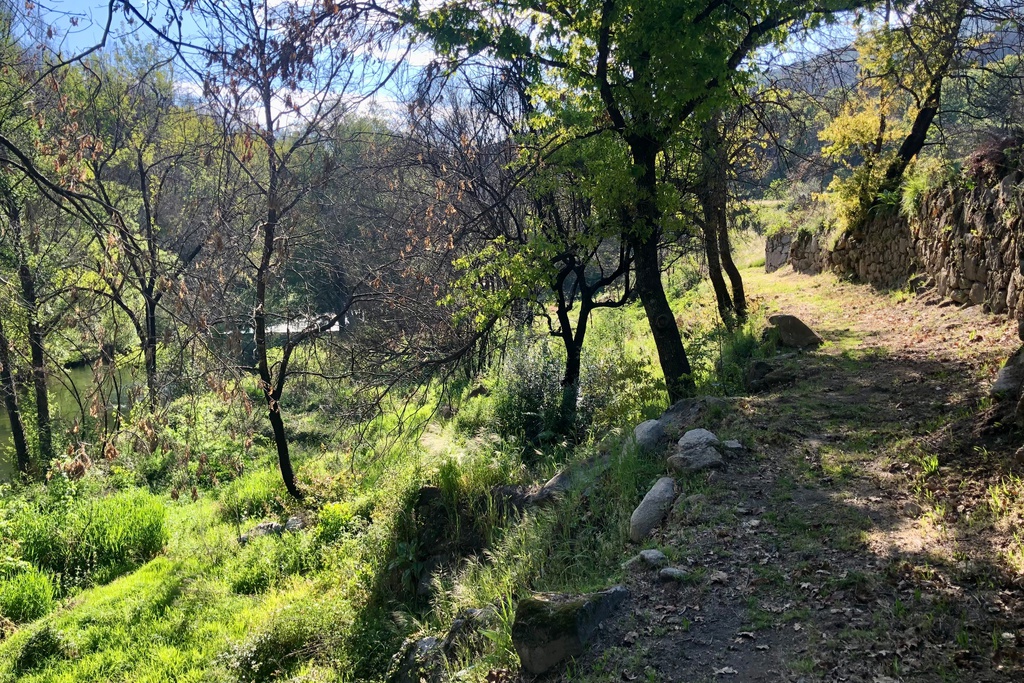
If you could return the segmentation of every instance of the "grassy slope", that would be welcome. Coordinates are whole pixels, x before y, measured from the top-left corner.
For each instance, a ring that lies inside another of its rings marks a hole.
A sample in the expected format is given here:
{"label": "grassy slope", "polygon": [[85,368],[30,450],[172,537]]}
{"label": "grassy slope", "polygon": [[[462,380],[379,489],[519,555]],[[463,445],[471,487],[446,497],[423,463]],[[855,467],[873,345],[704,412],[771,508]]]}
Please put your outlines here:
{"label": "grassy slope", "polygon": [[[400,637],[411,632],[443,633],[461,609],[499,605],[499,622],[482,657],[476,657],[470,668],[482,678],[490,668],[516,664],[510,641],[511,605],[526,590],[582,591],[603,587],[620,578],[628,519],[636,500],[659,473],[660,466],[630,457],[619,458],[585,495],[583,485],[558,509],[531,514],[512,527],[486,528],[492,546],[486,555],[468,561],[456,575],[447,575],[430,614],[421,613],[422,605],[389,601],[395,575],[418,567],[395,546],[410,494],[421,483],[441,483],[443,470],[456,494],[470,498],[492,485],[549,477],[558,461],[587,458],[597,450],[592,442],[569,452],[556,446],[526,472],[516,452],[454,432],[451,425],[431,432],[433,441],[405,445],[386,467],[379,465],[368,479],[341,486],[341,499],[372,509],[371,519],[321,543],[321,525],[294,538],[264,539],[259,548],[240,549],[236,542],[238,514],[261,518],[260,509],[284,518],[275,471],[269,459],[218,494],[201,492],[197,501],[165,498],[171,537],[164,554],[131,574],[74,595],[52,614],[15,632],[0,645],[0,680],[54,681],[263,680],[281,674],[305,674],[324,680],[379,677]],[[646,399],[654,402],[642,413],[655,414],[664,407],[656,387],[657,365],[640,308],[601,312],[591,328],[588,347],[597,372],[629,367],[625,378],[651,385],[646,391],[625,384],[617,389],[628,396],[598,417],[604,426],[628,429],[643,415],[636,412]],[[720,391],[710,372],[721,353],[721,340],[713,336],[716,312],[706,289],[688,290],[695,274],[681,269],[667,277],[681,320],[685,320],[695,365],[703,369],[705,390]],[[339,466],[326,455],[307,447],[301,467],[311,479],[330,480]],[[463,407],[463,421],[488,420],[487,398]],[[318,432],[310,417],[293,418],[303,431]],[[759,248],[749,245],[747,258],[757,260]],[[337,485],[324,499],[338,499]]]}
{"label": "grassy slope", "polygon": [[[660,466],[631,458],[616,459],[608,475],[573,492],[564,506],[532,514],[513,527],[490,526],[490,551],[442,579],[442,590],[430,613],[389,601],[388,577],[410,568],[393,547],[410,493],[422,482],[447,484],[468,497],[494,483],[550,475],[555,459],[587,457],[597,449],[594,444],[545,458],[528,473],[514,453],[505,452],[489,441],[456,434],[449,425],[408,449],[385,469],[390,475],[345,487],[342,500],[374,499],[372,521],[358,523],[329,542],[317,542],[320,527],[300,535],[303,540],[271,540],[255,554],[237,548],[235,523],[225,521],[221,503],[204,493],[197,502],[167,500],[172,536],[164,554],[129,576],[76,595],[50,616],[22,628],[0,645],[0,680],[58,681],[121,680],[256,680],[273,678],[276,669],[289,676],[307,674],[309,680],[368,679],[382,674],[389,651],[404,634],[442,634],[460,609],[498,605],[498,616],[482,653],[454,665],[470,680],[480,680],[492,669],[516,665],[509,637],[514,599],[528,590],[589,590],[622,579],[621,563],[631,552],[626,541],[627,518],[646,486],[662,472]],[[843,442],[817,446],[814,468],[797,456],[777,482],[780,501],[817,478],[846,481],[860,473],[883,444],[911,450],[918,448],[895,424],[880,431],[873,420],[878,407],[856,399],[832,402],[837,411],[822,415],[811,378],[797,385],[794,400],[748,404],[744,411],[764,411],[764,419],[715,423],[724,438],[734,436],[784,449],[793,448],[791,430],[809,421],[843,433]],[[766,276],[755,269],[745,272],[757,318],[779,306],[823,325],[829,341],[823,354],[852,378],[893,350],[869,342],[889,323],[914,334],[912,323],[884,321],[891,306],[900,302],[824,278],[811,279],[784,274]],[[708,333],[716,314],[705,287],[695,292],[685,289],[686,272],[667,278],[705,389],[718,394],[728,389],[710,369],[730,353],[720,338]],[[638,310],[603,312],[588,342],[598,358],[654,360]],[[821,526],[788,505],[771,518],[792,548],[809,553],[821,547]],[[989,373],[1006,345],[957,347],[953,333],[946,352],[971,358],[972,373]],[[861,516],[849,515],[849,525],[837,518],[834,532],[848,548],[860,551],[871,535]],[[733,609],[754,627],[774,628],[779,617],[753,602]],[[269,573],[266,589],[250,596],[231,589],[252,571]],[[720,485],[699,477],[680,482],[687,493],[730,496]],[[700,530],[739,522],[734,513],[712,506]],[[314,452],[303,465],[323,478],[334,470]],[[464,407],[461,415],[487,419],[486,398]],[[909,484],[928,505],[928,489],[912,468]],[[757,263],[760,245],[746,245],[740,263]],[[693,555],[683,546],[662,545],[677,561]],[[874,329],[852,328],[853,318],[881,321]],[[995,483],[987,489],[994,500],[1013,496]],[[273,558],[270,569],[250,566],[260,554]],[[906,462],[909,453],[896,449],[885,462]],[[693,577],[702,590],[708,573],[697,567]],[[928,426],[932,431],[949,423],[938,415]],[[271,471],[249,475],[272,482]],[[803,666],[796,657],[785,666]]]}

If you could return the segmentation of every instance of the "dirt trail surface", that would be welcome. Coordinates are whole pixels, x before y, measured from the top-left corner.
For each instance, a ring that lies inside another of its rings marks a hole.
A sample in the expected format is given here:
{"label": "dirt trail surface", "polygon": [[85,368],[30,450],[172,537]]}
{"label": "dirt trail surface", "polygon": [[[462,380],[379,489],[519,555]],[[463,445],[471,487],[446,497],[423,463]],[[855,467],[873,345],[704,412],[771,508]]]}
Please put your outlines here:
{"label": "dirt trail surface", "polygon": [[681,501],[645,547],[659,547],[687,576],[681,581],[661,582],[656,570],[634,565],[625,581],[633,596],[617,617],[605,623],[588,654],[550,680],[623,681],[873,681],[1024,681],[1024,549],[1022,465],[1016,455],[1021,433],[982,427],[987,390],[1002,360],[1019,345],[1015,325],[972,308],[945,307],[927,293],[904,300],[826,276],[808,277],[787,271],[771,275],[747,272],[748,285],[763,310],[795,314],[814,328],[827,342],[818,350],[781,361],[797,373],[797,382],[764,394],[734,400],[703,423],[724,439],[740,439],[749,449],[728,459],[728,468],[684,480]]}

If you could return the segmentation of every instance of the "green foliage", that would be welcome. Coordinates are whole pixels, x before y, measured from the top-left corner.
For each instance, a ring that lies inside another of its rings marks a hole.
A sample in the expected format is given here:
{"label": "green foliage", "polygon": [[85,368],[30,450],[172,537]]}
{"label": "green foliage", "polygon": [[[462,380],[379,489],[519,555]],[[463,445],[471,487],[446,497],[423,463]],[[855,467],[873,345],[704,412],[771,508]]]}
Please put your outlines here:
{"label": "green foliage", "polygon": [[304,597],[293,603],[282,606],[268,615],[254,632],[242,641],[232,646],[223,657],[227,670],[241,683],[263,683],[281,679],[301,662],[315,658],[319,654],[324,654],[330,647],[341,645],[337,609],[331,602]]}
{"label": "green foliage", "polygon": [[314,531],[314,536],[318,546],[325,546],[337,542],[344,534],[354,533],[365,526],[370,520],[370,513],[372,509],[372,501],[368,498],[363,498],[356,501],[344,501],[329,503],[323,506],[319,512],[318,521]]}
{"label": "green foliage", "polygon": [[900,208],[903,215],[909,218],[916,217],[920,210],[923,197],[953,178],[954,172],[952,165],[939,157],[933,156],[918,158],[906,172],[901,186]]}
{"label": "green foliage", "polygon": [[500,371],[499,380],[493,390],[493,410],[495,431],[502,437],[519,439],[526,443],[534,443],[553,436],[560,431],[562,389],[561,384],[562,368],[549,342],[545,341],[535,344],[524,341],[509,351]]}
{"label": "green foliage", "polygon": [[20,649],[14,662],[14,671],[20,673],[27,673],[43,666],[50,660],[67,655],[67,645],[62,634],[51,626],[47,624],[32,631]]}
{"label": "green foliage", "polygon": [[11,517],[10,531],[18,541],[23,558],[41,569],[52,573],[63,590],[76,586],[106,582],[138,566],[161,551],[167,539],[164,506],[158,498],[140,490],[130,490],[91,500],[78,499],[52,504],[41,502],[16,507]]}
{"label": "green foliage", "polygon": [[54,606],[54,587],[49,575],[35,568],[31,568],[0,580],[0,616],[16,623],[33,621],[47,614]]}
{"label": "green foliage", "polygon": [[580,397],[580,414],[586,419],[592,434],[601,435],[614,428],[638,424],[663,410],[665,406],[665,391],[664,382],[651,360],[629,346],[625,337],[625,328],[618,326],[606,326],[606,333],[593,340],[595,347],[601,350],[595,354],[587,354],[583,370]]}

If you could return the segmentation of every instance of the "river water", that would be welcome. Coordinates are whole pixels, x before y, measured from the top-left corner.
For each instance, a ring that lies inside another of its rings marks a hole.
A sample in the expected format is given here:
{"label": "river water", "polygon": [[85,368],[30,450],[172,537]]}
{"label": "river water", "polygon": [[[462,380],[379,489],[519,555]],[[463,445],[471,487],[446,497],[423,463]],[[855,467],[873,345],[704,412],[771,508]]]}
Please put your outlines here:
{"label": "river water", "polygon": [[[51,377],[49,397],[51,412],[54,419],[54,431],[56,435],[60,429],[81,415],[80,400],[87,412],[97,385],[92,367],[80,367],[62,371],[62,377]],[[16,474],[16,465],[9,419],[0,402],[0,482],[9,481]],[[134,383],[129,370],[118,370],[113,377],[106,377],[102,383],[103,394],[108,395],[115,392],[115,387],[119,385],[122,397],[121,404],[126,406]],[[118,401],[109,397],[103,402],[109,406]],[[23,420],[33,419],[31,415],[23,415]]]}

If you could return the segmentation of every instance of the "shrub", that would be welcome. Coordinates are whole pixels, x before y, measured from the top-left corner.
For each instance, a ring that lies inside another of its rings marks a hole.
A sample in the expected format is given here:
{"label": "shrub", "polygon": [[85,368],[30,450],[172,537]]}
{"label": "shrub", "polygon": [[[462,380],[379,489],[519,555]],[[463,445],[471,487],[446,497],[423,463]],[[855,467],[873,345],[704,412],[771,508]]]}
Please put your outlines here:
{"label": "shrub", "polygon": [[16,512],[11,525],[13,534],[19,541],[23,558],[56,576],[62,589],[94,582],[104,583],[140,565],[161,551],[167,539],[164,506],[158,498],[140,490],[132,490],[89,501],[75,499],[48,508],[40,505],[26,505]]}
{"label": "shrub", "polygon": [[335,611],[329,603],[319,603],[304,599],[277,610],[247,639],[231,648],[225,657],[226,666],[242,683],[258,683],[280,679],[300,662],[312,659],[324,646],[337,626],[334,619]]}
{"label": "shrub", "polygon": [[546,341],[538,344],[524,344],[520,348],[511,350],[501,369],[501,378],[494,390],[494,402],[493,407],[496,431],[504,437],[516,437],[531,443],[540,442],[542,435],[556,432],[560,422],[561,380],[562,368],[557,356]]}
{"label": "shrub", "polygon": [[905,174],[902,184],[902,194],[900,198],[900,205],[902,213],[909,218],[916,215],[920,209],[922,200],[927,193],[941,186],[944,181],[951,179],[951,169],[942,159],[935,157],[925,157],[916,161],[911,169]]}
{"label": "shrub", "polygon": [[16,673],[26,673],[44,667],[48,661],[55,658],[67,656],[68,652],[68,647],[62,634],[48,624],[31,633],[20,650],[14,662],[14,669]]}
{"label": "shrub", "polygon": [[54,606],[54,587],[49,575],[34,568],[31,568],[0,581],[0,616],[16,623],[23,623],[33,621],[47,614]]}
{"label": "shrub", "polygon": [[317,525],[313,533],[315,542],[319,546],[324,546],[335,542],[345,534],[352,532],[369,523],[373,502],[370,498],[365,497],[352,501],[344,501],[332,503],[323,506],[320,511]]}

